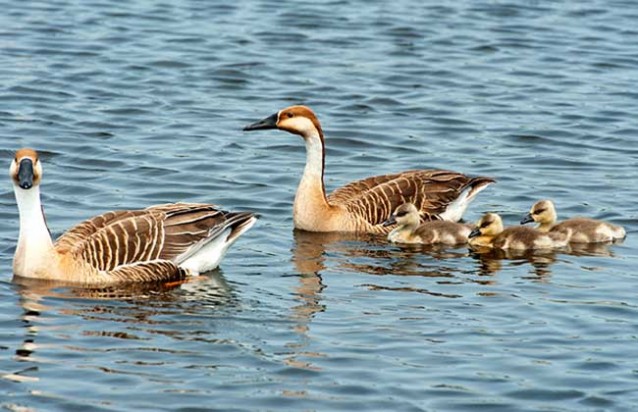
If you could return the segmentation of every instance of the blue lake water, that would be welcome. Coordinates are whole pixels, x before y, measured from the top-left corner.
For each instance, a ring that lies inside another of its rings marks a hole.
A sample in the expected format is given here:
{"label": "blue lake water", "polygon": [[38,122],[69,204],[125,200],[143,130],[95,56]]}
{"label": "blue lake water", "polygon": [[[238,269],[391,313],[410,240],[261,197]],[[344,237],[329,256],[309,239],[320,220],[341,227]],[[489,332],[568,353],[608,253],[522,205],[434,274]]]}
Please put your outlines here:
{"label": "blue lake water", "polygon": [[[8,168],[15,149],[28,145],[40,150],[44,163],[43,201],[51,231],[56,236],[81,220],[112,209],[135,208],[171,201],[213,202],[232,210],[254,210],[263,217],[231,250],[219,270],[180,287],[83,290],[12,283],[12,261],[18,230],[17,210],[8,176],[0,187],[0,406],[9,411],[240,410],[433,410],[538,411],[635,410],[638,406],[637,206],[638,140],[638,4],[632,1],[416,1],[320,1],[309,4],[287,0],[225,3],[193,0],[120,2],[56,1],[3,2],[0,17],[0,160]],[[415,168],[443,168],[496,178],[499,182],[483,192],[465,215],[471,222],[487,211],[500,212],[507,224],[516,224],[537,198],[553,198],[561,216],[586,215],[625,225],[629,235],[623,244],[532,256],[476,255],[465,249],[402,248],[378,239],[302,233],[292,230],[292,200],[305,160],[302,140],[282,132],[241,133],[242,126],[297,102],[314,108],[327,135],[326,186],[330,190],[357,178]]]}

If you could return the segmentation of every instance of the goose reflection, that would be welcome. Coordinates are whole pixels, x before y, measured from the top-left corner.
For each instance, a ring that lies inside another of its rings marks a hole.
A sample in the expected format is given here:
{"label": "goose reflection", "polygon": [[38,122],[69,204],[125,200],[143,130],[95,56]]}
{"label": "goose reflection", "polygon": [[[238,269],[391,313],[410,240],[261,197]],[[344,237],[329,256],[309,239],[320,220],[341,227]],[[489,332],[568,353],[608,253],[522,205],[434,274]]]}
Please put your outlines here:
{"label": "goose reflection", "polygon": [[425,253],[436,260],[443,261],[453,258],[469,256],[465,248],[453,249],[447,246],[409,244],[411,245],[389,245],[384,237],[362,234],[334,233],[315,233],[295,230],[294,235],[293,261],[298,272],[303,275],[310,276],[316,276],[327,270],[342,271],[375,275],[422,276],[423,277],[454,277],[454,270],[439,263],[435,267],[423,265],[422,257]]}
{"label": "goose reflection", "polygon": [[[316,312],[325,309],[320,304],[323,286],[322,273],[327,271],[346,272],[379,276],[391,275],[404,277],[409,276],[441,278],[455,278],[459,269],[442,264],[445,260],[468,256],[469,252],[464,247],[455,249],[439,245],[389,245],[384,237],[362,234],[326,233],[303,232],[295,230],[294,235],[293,261],[298,272],[301,276],[300,283],[296,291],[298,295],[303,297],[304,303],[297,310],[307,312],[307,320]],[[434,296],[457,298],[459,295],[434,292],[422,288],[410,287],[392,290],[430,294]],[[389,286],[368,283],[361,285],[371,290],[390,290]],[[436,264],[424,264],[424,254],[436,260]]]}
{"label": "goose reflection", "polygon": [[[21,332],[24,336],[21,344],[15,351],[14,361],[27,366],[1,376],[6,379],[16,381],[38,381],[40,364],[56,362],[48,357],[49,349],[56,351],[59,344],[50,343],[77,332],[82,336],[108,337],[133,341],[148,340],[145,335],[165,335],[180,339],[189,339],[189,328],[183,328],[184,318],[176,319],[166,315],[188,312],[209,312],[208,306],[232,305],[235,301],[234,294],[219,270],[181,283],[134,283],[92,288],[66,283],[13,277],[13,286],[19,297],[18,302],[22,310],[19,320],[22,324]],[[66,322],[51,322],[51,316],[77,316],[90,323],[83,324],[81,330],[71,330]],[[64,344],[65,348],[73,352],[90,352],[96,349],[80,342]],[[60,301],[66,301],[61,307],[56,304]],[[77,302],[69,305],[70,300]]]}

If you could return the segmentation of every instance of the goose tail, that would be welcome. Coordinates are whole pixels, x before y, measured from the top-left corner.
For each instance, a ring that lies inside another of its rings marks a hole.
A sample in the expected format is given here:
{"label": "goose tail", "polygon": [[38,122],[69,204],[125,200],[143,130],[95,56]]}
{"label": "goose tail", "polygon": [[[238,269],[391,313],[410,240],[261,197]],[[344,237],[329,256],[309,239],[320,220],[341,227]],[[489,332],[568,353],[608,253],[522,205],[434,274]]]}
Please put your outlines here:
{"label": "goose tail", "polygon": [[256,222],[259,216],[253,213],[247,212],[227,212],[226,216],[226,220],[221,227],[213,228],[211,235],[197,246],[196,249],[178,259],[178,265],[194,274],[199,274],[210,271],[218,267],[231,245],[237,241],[239,237],[252,227]]}
{"label": "goose tail", "polygon": [[468,183],[455,200],[449,204],[445,211],[438,216],[443,220],[456,222],[460,220],[465,212],[468,206],[480,192],[495,181],[494,179],[487,177],[473,177]]}

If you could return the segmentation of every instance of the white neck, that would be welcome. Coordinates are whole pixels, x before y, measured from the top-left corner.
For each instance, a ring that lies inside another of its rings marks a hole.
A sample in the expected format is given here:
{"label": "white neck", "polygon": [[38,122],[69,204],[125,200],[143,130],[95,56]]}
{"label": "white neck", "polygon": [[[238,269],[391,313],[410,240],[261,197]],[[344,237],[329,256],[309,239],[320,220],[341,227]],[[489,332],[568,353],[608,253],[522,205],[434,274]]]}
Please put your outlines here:
{"label": "white neck", "polygon": [[320,137],[316,132],[305,138],[306,152],[306,164],[302,180],[311,180],[315,182],[318,181],[323,185],[323,170],[324,166],[323,162],[324,156],[324,148]]}
{"label": "white neck", "polygon": [[316,130],[304,137],[306,148],[306,163],[303,175],[299,184],[296,195],[293,209],[293,213],[295,224],[297,228],[309,230],[315,224],[311,222],[321,217],[321,213],[330,207],[326,199],[323,181],[324,157],[324,148],[320,135]]}
{"label": "white neck", "polygon": [[53,244],[45,220],[41,204],[39,186],[35,186],[28,190],[22,189],[14,184],[14,190],[19,212],[20,227],[18,244],[14,259],[14,274],[27,277],[34,271],[46,265],[46,260],[53,249]]}

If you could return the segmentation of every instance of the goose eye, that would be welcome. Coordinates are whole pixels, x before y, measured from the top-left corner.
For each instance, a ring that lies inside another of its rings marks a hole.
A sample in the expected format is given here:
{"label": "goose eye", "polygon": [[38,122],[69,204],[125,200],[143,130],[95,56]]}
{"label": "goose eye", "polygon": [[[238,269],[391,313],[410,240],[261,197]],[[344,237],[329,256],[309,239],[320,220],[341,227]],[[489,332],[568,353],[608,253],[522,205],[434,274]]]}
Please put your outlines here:
{"label": "goose eye", "polygon": [[541,210],[537,210],[532,213],[535,215],[537,215],[542,213],[547,209],[539,209]]}
{"label": "goose eye", "polygon": [[396,215],[396,217],[401,217],[406,215],[408,213],[406,212],[398,212]]}
{"label": "goose eye", "polygon": [[293,113],[289,112],[287,112],[286,115],[287,118],[291,118],[295,115]]}
{"label": "goose eye", "polygon": [[492,222],[484,222],[479,226],[482,228],[488,227]]}

